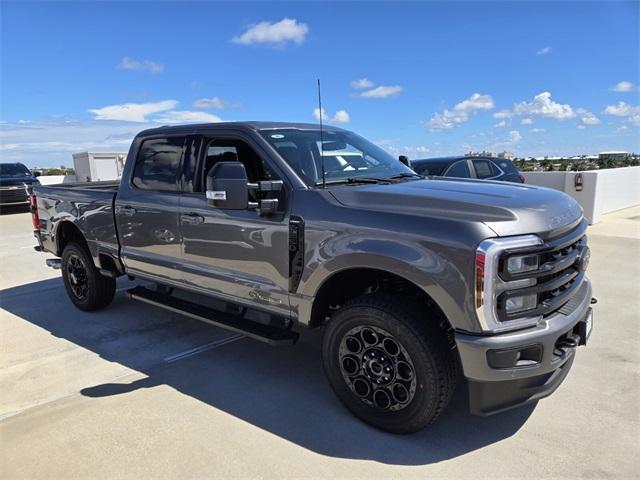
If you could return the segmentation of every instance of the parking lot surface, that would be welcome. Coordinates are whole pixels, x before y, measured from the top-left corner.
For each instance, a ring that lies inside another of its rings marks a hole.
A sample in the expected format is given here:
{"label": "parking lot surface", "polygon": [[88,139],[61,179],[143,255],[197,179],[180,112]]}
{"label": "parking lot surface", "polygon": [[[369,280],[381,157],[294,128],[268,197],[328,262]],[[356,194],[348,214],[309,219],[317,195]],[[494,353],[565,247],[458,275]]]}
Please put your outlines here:
{"label": "parking lot surface", "polygon": [[0,478],[385,478],[490,477],[637,478],[640,474],[640,207],[609,214],[588,232],[592,255],[589,271],[596,298],[594,330],[587,348],[580,348],[570,376],[553,396],[536,404],[484,419],[468,415],[464,388],[459,388],[451,406],[435,425],[411,436],[395,436],[378,431],[353,418],[334,396],[323,375],[320,356],[321,332],[306,332],[296,346],[275,348],[126,298],[124,292],[133,282],[120,278],[116,297],[109,309],[92,313],[79,312],[67,299],[59,273],[44,266],[46,255],[32,251],[31,219],[27,212],[11,211],[0,215],[0,392]]}

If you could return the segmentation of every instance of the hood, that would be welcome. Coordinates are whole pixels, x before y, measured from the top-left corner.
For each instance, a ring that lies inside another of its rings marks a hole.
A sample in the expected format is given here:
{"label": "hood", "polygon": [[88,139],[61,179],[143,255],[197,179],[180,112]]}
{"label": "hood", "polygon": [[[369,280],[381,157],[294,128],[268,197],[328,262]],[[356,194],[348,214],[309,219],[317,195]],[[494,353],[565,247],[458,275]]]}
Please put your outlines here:
{"label": "hood", "polygon": [[332,188],[329,192],[343,205],[356,208],[413,215],[427,217],[436,217],[484,223],[500,236],[536,233],[546,236],[564,231],[578,223],[582,217],[582,209],[573,198],[561,192],[547,188],[507,182],[485,181],[462,179],[446,179],[435,177],[431,179],[409,181],[393,184],[377,184],[355,185]]}

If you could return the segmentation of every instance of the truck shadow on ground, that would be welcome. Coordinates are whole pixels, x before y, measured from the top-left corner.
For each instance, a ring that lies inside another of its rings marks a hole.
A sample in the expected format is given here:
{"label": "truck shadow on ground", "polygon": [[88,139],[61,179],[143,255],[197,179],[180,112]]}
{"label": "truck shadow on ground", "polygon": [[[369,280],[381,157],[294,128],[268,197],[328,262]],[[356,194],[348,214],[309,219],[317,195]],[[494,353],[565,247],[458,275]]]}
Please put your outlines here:
{"label": "truck shadow on ground", "polygon": [[[371,460],[394,465],[422,465],[451,459],[482,448],[514,435],[528,419],[535,407],[529,406],[487,418],[471,416],[468,412],[465,387],[460,385],[451,405],[435,424],[418,433],[404,436],[391,435],[369,427],[351,415],[334,396],[323,375],[320,351],[321,332],[306,332],[294,347],[274,348],[249,339],[242,339],[171,363],[166,360],[170,355],[231,335],[218,329],[187,318],[128,300],[121,291],[110,308],[99,312],[87,313],[76,310],[67,299],[60,278],[55,278],[0,291],[0,306],[15,315],[104,358],[145,374],[146,378],[127,383],[106,383],[83,388],[80,393],[89,398],[111,396],[165,384],[185,394],[319,454],[342,458]],[[120,280],[119,288],[126,287],[128,282]]]}

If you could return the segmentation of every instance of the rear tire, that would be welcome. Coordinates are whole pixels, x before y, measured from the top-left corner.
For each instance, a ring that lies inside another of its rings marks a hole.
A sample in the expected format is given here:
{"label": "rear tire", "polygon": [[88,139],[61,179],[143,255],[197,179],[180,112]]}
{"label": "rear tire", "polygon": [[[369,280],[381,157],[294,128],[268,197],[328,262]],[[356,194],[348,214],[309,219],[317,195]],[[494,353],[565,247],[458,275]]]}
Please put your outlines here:
{"label": "rear tire", "polygon": [[62,256],[61,269],[65,288],[70,299],[77,308],[86,311],[92,311],[104,308],[110,304],[115,294],[115,279],[101,275],[95,265],[86,247],[78,242],[70,242],[64,249]]}
{"label": "rear tire", "polygon": [[335,393],[351,412],[370,425],[389,432],[406,434],[418,431],[436,420],[451,400],[457,382],[457,363],[444,333],[437,325],[436,319],[430,318],[428,310],[400,296],[389,294],[371,294],[354,299],[344,304],[334,315],[326,328],[323,340],[323,361],[325,372]]}

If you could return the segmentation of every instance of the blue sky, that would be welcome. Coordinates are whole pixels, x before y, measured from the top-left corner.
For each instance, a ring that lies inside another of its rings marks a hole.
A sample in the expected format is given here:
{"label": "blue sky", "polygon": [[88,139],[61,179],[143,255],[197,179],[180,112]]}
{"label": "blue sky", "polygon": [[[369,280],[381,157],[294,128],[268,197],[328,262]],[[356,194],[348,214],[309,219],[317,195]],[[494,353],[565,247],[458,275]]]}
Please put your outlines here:
{"label": "blue sky", "polygon": [[131,138],[139,131],[160,124],[225,120],[316,121],[316,78],[321,77],[326,121],[357,131],[395,154],[407,154],[413,158],[462,153],[471,149],[508,150],[520,155],[574,155],[611,150],[640,151],[639,50],[639,2],[290,2],[181,3],[121,2],[113,3],[1,2],[1,149],[3,161],[22,161],[30,166],[72,165],[71,153],[81,151],[126,151]]}

